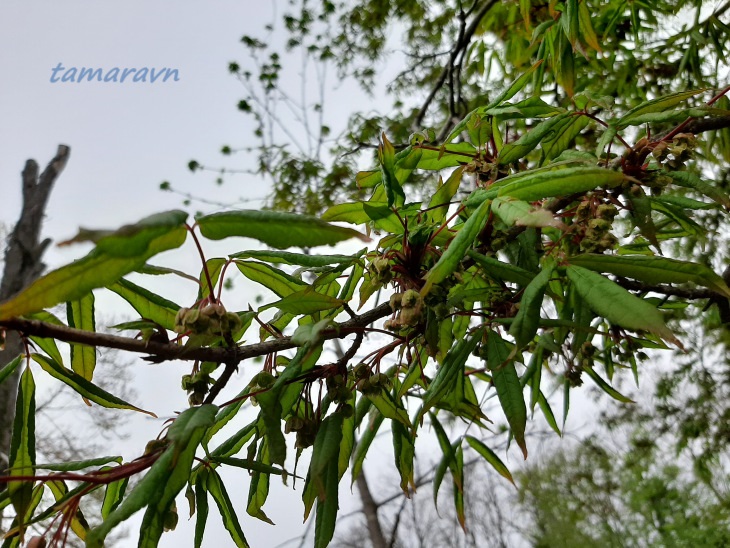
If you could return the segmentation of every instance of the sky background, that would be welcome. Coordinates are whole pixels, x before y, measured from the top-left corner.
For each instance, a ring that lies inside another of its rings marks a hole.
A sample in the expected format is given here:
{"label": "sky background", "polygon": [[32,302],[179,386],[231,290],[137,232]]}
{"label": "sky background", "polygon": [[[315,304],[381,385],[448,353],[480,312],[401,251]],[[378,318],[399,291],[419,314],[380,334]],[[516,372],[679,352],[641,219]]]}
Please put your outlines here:
{"label": "sky background", "polygon": [[[197,203],[187,209],[178,195],[159,191],[161,181],[168,181],[180,191],[227,203],[247,199],[246,208],[257,208],[269,191],[268,181],[252,175],[238,175],[219,187],[210,173],[191,174],[186,165],[193,157],[204,164],[221,165],[225,160],[219,153],[221,145],[253,146],[251,119],[238,112],[235,105],[245,94],[241,84],[227,72],[228,62],[237,60],[245,69],[247,54],[239,39],[245,34],[260,36],[284,2],[222,0],[210,3],[162,0],[155,2],[94,3],[69,0],[62,2],[5,0],[0,6],[0,163],[0,223],[6,232],[14,224],[21,206],[20,173],[27,158],[35,158],[43,169],[61,143],[71,146],[70,161],[51,194],[43,233],[58,242],[73,236],[80,226],[88,228],[114,228],[157,212],[174,209],[213,211],[214,207]],[[155,437],[172,410],[180,411],[187,406],[185,394],[178,388],[179,377],[190,369],[186,364],[150,365],[134,357],[132,373],[138,397],[133,403],[159,414],[159,421],[130,415],[125,426],[131,438],[108,448],[130,460],[140,455],[146,441]],[[273,547],[302,533],[301,483],[295,493],[272,477],[272,493],[265,509],[277,526],[272,527],[245,515],[248,477],[242,472],[227,474],[229,493],[237,506],[244,531],[253,547]],[[164,67],[179,70],[180,80],[154,83],[50,82],[52,70],[59,62],[68,67],[119,68]],[[326,121],[337,135],[352,108],[366,110],[368,98],[346,82],[327,87]],[[396,484],[390,451],[376,445],[367,460],[388,474],[371,482],[377,499],[390,494]],[[166,277],[146,286],[185,306],[195,300],[196,287]],[[191,546],[194,520],[188,523],[184,499],[179,499],[180,519],[178,530],[164,535],[161,546]],[[200,270],[194,250],[189,243],[178,251],[165,254],[154,261],[195,273]],[[129,311],[116,296],[97,291],[97,311],[103,318],[132,319]],[[215,510],[212,505],[203,546],[229,546],[230,540]],[[90,247],[77,245],[50,249],[45,258],[51,269],[84,255]],[[238,277],[233,308],[243,308],[261,292]],[[208,256],[257,247],[251,240],[221,245],[205,243]],[[342,514],[360,507],[356,499],[348,496],[349,479],[344,479],[341,491]],[[130,538],[120,546],[135,546],[140,515],[129,521]],[[238,155],[224,162],[232,168],[246,168],[254,158]],[[233,392],[237,392],[254,372],[245,371]],[[299,76],[294,69],[285,76],[298,86]],[[336,251],[353,252],[360,247],[354,242]],[[423,463],[433,462],[439,455],[426,452]],[[298,473],[306,472],[306,463],[300,463]],[[506,461],[515,464],[514,455]]]}

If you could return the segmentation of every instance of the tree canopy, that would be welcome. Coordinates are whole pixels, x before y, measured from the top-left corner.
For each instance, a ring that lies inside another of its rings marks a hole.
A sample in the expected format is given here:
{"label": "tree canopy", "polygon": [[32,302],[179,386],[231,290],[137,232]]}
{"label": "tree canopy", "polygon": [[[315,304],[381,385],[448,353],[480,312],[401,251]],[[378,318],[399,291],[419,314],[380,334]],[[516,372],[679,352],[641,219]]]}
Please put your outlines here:
{"label": "tree canopy", "polygon": [[[505,435],[526,459],[531,451],[527,419],[537,411],[560,436],[574,390],[588,382],[623,404],[631,401],[616,384],[626,374],[638,380],[649,351],[703,352],[687,334],[689,319],[722,344],[730,290],[721,272],[727,260],[724,228],[730,200],[726,191],[730,142],[726,53],[729,34],[722,18],[730,3],[613,1],[425,2],[374,0],[364,3],[295,1],[283,18],[291,48],[302,48],[310,62],[334,64],[342,77],[353,76],[365,87],[372,85],[395,29],[403,29],[407,64],[389,87],[395,100],[391,114],[353,115],[343,136],[326,155],[327,125],[312,131],[314,147],[293,152],[271,128],[282,124],[271,105],[288,99],[278,84],[282,58],[257,37],[243,37],[259,69],[230,64],[251,94],[238,105],[258,120],[258,169],[275,183],[274,210],[233,210],[191,217],[186,211],[166,211],[115,230],[83,230],[63,244],[94,242],[89,255],[47,274],[0,306],[0,327],[24,337],[26,351],[0,372],[1,380],[22,369],[8,471],[0,507],[12,505],[17,519],[5,542],[17,546],[28,524],[57,518],[47,540],[60,544],[69,529],[93,548],[134,513],[145,510],[138,545],[155,547],[164,531],[175,528],[179,496],[184,494],[197,518],[194,546],[201,544],[212,498],[236,546],[248,545],[220,470],[230,466],[250,480],[246,512],[268,522],[264,507],[272,476],[297,476],[292,466],[305,453],[309,462],[302,494],[305,518],[315,510],[315,546],[328,545],[337,521],[339,483],[348,471],[356,479],[377,433],[389,427],[400,488],[410,497],[415,488],[414,459],[420,439],[434,435],[443,455],[433,477],[435,494],[449,471],[457,518],[464,527],[465,452],[479,455],[508,483],[514,477],[497,452],[490,422],[505,422]],[[117,457],[47,465],[35,461],[35,376],[47,374],[72,387],[87,402],[121,411],[149,413],[94,384],[95,353],[89,347],[139,353],[148,361],[187,360],[191,372],[169,382],[188,393],[190,404],[128,463]],[[131,319],[116,326],[125,336],[96,332],[93,291],[110,290],[129,303]],[[240,275],[268,290],[270,298],[257,308],[229,309],[225,285]],[[196,297],[181,304],[144,286],[150,276],[179,276],[194,285]],[[83,496],[103,488],[102,524],[89,529],[78,507]],[[158,263],[158,254],[191,249],[199,265],[184,272]],[[358,238],[364,247],[355,253],[322,254],[318,248]],[[207,242],[223,240],[229,245],[226,257],[209,257]],[[322,352],[335,339],[345,346],[334,361]],[[459,419],[470,428],[453,439],[447,426]],[[246,386],[237,380],[242,368],[258,370]],[[372,152],[373,169],[356,172],[359,161]],[[242,249],[240,237],[257,240],[266,248]],[[67,302],[65,320],[48,310]],[[494,396],[501,410],[487,413],[486,400]],[[222,389],[234,387],[238,395],[222,402]],[[254,419],[239,423],[253,405]],[[41,504],[47,490],[56,502]]]}

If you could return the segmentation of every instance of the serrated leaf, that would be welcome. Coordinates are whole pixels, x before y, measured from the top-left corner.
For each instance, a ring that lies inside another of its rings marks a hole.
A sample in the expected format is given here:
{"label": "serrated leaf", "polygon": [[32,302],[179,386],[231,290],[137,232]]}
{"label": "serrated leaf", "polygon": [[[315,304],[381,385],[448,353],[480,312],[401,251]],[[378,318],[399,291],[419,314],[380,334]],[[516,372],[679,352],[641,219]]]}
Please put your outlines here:
{"label": "serrated leaf", "polygon": [[117,294],[130,304],[140,315],[140,317],[150,320],[169,330],[173,330],[175,317],[181,307],[175,303],[125,279],[121,279],[107,287]]}
{"label": "serrated leaf", "polygon": [[437,262],[424,277],[425,283],[420,294],[425,297],[429,292],[432,286],[441,282],[451,275],[457,268],[476,238],[485,226],[489,213],[490,203],[485,201],[476,209],[461,227],[459,231]]}
{"label": "serrated leaf", "polygon": [[292,293],[280,300],[260,308],[259,312],[273,307],[285,312],[299,315],[302,314],[311,314],[325,310],[333,310],[339,308],[344,303],[341,300],[319,293],[309,288]]}
{"label": "serrated leaf", "polygon": [[235,260],[234,262],[239,271],[250,280],[260,284],[269,289],[278,296],[283,298],[296,292],[307,288],[309,286],[305,282],[286,273],[281,270],[266,264],[252,261]]}
{"label": "serrated leaf", "polygon": [[106,408],[126,409],[140,412],[156,418],[154,413],[136,407],[105,391],[76,373],[55,362],[52,358],[33,353],[30,357],[39,364],[41,368],[55,378],[66,384],[83,397]]}
{"label": "serrated leaf", "polygon": [[645,114],[665,111],[686,100],[699,94],[706,90],[691,90],[687,91],[678,92],[653,99],[644,102],[630,110],[625,114],[616,122],[616,126],[620,129],[629,125],[634,118]]}
{"label": "serrated leaf", "polygon": [[533,175],[529,173],[515,181],[500,185],[498,191],[498,196],[508,196],[530,202],[549,197],[560,196],[567,196],[573,194],[586,192],[604,186],[611,188],[616,186],[625,180],[623,173],[602,168],[590,167],[576,167],[550,171],[542,171]]}
{"label": "serrated leaf", "polygon": [[582,369],[603,391],[616,400],[625,403],[635,403],[634,401],[620,393],[610,385],[602,378],[590,367],[586,367]]}
{"label": "serrated leaf", "polygon": [[111,530],[142,508],[147,507],[140,531],[140,546],[156,546],[163,531],[163,520],[178,493],[184,488],[188,481],[195,453],[207,428],[212,425],[218,408],[213,405],[205,405],[184,410],[170,426],[166,437],[172,443],[155,462],[150,469],[118,507],[98,526],[89,532],[87,539],[87,548],[102,548],[104,540]]}
{"label": "serrated leaf", "polygon": [[669,171],[665,173],[673,179],[674,183],[680,186],[693,189],[712,199],[726,208],[730,209],[730,198],[719,186],[708,183],[695,174],[687,171]]}
{"label": "serrated leaf", "polygon": [[[9,464],[7,476],[11,477],[32,475],[36,457],[35,434],[35,414],[36,410],[35,395],[35,384],[30,367],[26,367],[21,376],[18,388],[12,434],[10,445]],[[34,495],[33,491],[34,481],[20,480],[7,482],[7,490],[19,523],[21,539],[24,528],[24,521],[33,502]]]}
{"label": "serrated leaf", "polygon": [[353,255],[314,255],[281,251],[263,250],[248,250],[232,254],[230,257],[240,259],[252,258],[263,262],[288,264],[309,267],[322,267],[332,265],[346,265],[355,263],[365,253],[365,249]]}
{"label": "serrated leaf", "polygon": [[470,435],[466,435],[466,439],[469,445],[491,465],[497,472],[515,486],[513,478],[509,470],[499,457],[487,446],[481,441]]}
{"label": "serrated leaf", "polygon": [[487,333],[487,366],[492,376],[492,382],[496,389],[498,398],[512,431],[515,440],[522,451],[523,457],[527,459],[527,451],[525,439],[525,432],[527,416],[527,410],[521,384],[514,365],[514,360],[511,356],[509,349],[505,342],[495,330]]}
{"label": "serrated leaf", "polygon": [[[90,292],[79,299],[75,301],[67,303],[67,318],[69,327],[92,332],[96,331],[95,325],[94,306],[94,295]],[[71,366],[73,370],[87,380],[91,381],[96,364],[96,348],[85,345],[70,343]]]}
{"label": "serrated leaf", "polygon": [[211,214],[198,218],[196,222],[203,236],[209,239],[218,240],[234,236],[254,238],[270,246],[280,249],[292,247],[313,247],[323,245],[331,245],[355,237],[365,241],[370,241],[366,236],[350,228],[335,226],[315,217],[265,210],[241,210]]}
{"label": "serrated leaf", "polygon": [[541,309],[545,291],[553,271],[554,267],[554,263],[548,262],[526,287],[520,302],[520,308],[510,329],[510,333],[515,339],[518,348],[523,348],[532,341],[537,331],[541,314]]}
{"label": "serrated leaf", "polygon": [[648,331],[664,339],[679,345],[679,341],[666,326],[660,312],[651,304],[633,295],[623,288],[603,276],[585,268],[573,265],[568,265],[567,270],[568,277],[574,285],[576,290],[595,313],[613,323],[627,329]]}
{"label": "serrated leaf", "polygon": [[208,491],[216,503],[224,525],[236,547],[241,548],[248,548],[248,544],[240,524],[232,503],[222,480],[215,470],[210,469],[208,474],[206,486]]}
{"label": "serrated leaf", "polygon": [[569,259],[570,264],[582,267],[597,272],[611,273],[618,276],[642,281],[651,284],[659,284],[663,283],[678,284],[690,282],[705,287],[730,298],[730,290],[722,278],[712,270],[702,264],[663,257],[640,255],[621,255],[583,254]]}
{"label": "serrated leaf", "polygon": [[142,267],[147,259],[163,251],[179,247],[185,240],[188,233],[183,223],[188,215],[183,212],[168,212],[170,213],[150,217],[98,240],[97,247],[85,257],[51,272],[38,279],[14,298],[0,305],[0,319],[29,314],[55,305],[62,302],[74,301],[89,293],[92,289],[109,286],[125,275]]}

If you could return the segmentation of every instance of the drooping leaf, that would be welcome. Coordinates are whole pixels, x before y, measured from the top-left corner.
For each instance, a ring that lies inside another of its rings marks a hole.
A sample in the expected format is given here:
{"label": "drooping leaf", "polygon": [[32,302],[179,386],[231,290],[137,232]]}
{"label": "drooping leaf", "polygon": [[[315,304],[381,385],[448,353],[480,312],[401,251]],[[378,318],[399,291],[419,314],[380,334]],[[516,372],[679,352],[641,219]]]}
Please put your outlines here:
{"label": "drooping leaf", "polygon": [[[21,376],[17,395],[10,448],[8,477],[32,476],[36,457],[35,418],[36,407],[35,398],[35,384],[30,367],[26,367]],[[7,482],[7,490],[19,522],[20,533],[19,538],[23,537],[24,521],[33,502],[34,494],[34,482],[30,480],[20,480]]]}
{"label": "drooping leaf", "polygon": [[196,519],[194,537],[194,548],[200,548],[201,546],[209,511],[207,484],[208,469],[200,471],[195,477],[195,484],[194,491],[195,495]]}
{"label": "drooping leaf", "polygon": [[281,249],[292,247],[313,247],[323,245],[331,245],[355,237],[368,242],[368,237],[352,229],[333,225],[315,217],[265,210],[240,210],[210,214],[199,218],[196,222],[203,236],[209,239],[218,240],[234,236],[254,238],[274,248]]}
{"label": "drooping leaf", "polygon": [[528,172],[523,176],[513,182],[504,179],[498,189],[498,196],[508,196],[529,202],[556,196],[566,196],[577,193],[581,193],[601,187],[614,187],[624,181],[624,175],[620,172],[602,168],[590,167],[574,167],[559,170],[535,172]]}
{"label": "drooping leaf", "polygon": [[478,453],[501,475],[514,485],[515,485],[513,478],[509,470],[499,457],[491,449],[478,439],[470,435],[465,436],[465,437],[470,446]]}
{"label": "drooping leaf", "polygon": [[125,279],[121,279],[107,288],[116,293],[130,304],[140,315],[140,317],[153,321],[168,330],[173,330],[175,317],[181,307],[177,304],[129,281]]}
{"label": "drooping leaf", "polygon": [[110,531],[142,508],[147,507],[140,531],[140,546],[156,546],[163,531],[164,519],[178,493],[184,488],[189,478],[195,452],[207,428],[212,425],[218,408],[212,404],[184,410],[172,423],[166,437],[170,441],[170,445],[155,462],[147,473],[124,499],[122,503],[98,526],[89,532],[87,539],[87,548],[102,548],[105,539]]}
{"label": "drooping leaf", "polygon": [[406,496],[409,496],[410,491],[415,491],[416,488],[414,476],[414,462],[415,454],[414,437],[410,430],[398,421],[391,421],[391,427],[394,452],[395,464],[400,476],[400,486]]}
{"label": "drooping leaf", "polygon": [[281,251],[263,250],[251,250],[239,252],[229,256],[233,258],[241,259],[252,258],[259,261],[271,263],[279,263],[309,267],[320,267],[332,265],[343,265],[355,263],[363,254],[366,250],[365,249],[353,255],[314,255]]}
{"label": "drooping leaf", "polygon": [[[251,476],[248,499],[246,510],[248,514],[272,525],[274,524],[262,509],[268,497],[270,484],[270,475],[267,471],[255,470]],[[268,440],[264,438],[260,441],[258,453],[255,462],[262,467],[270,466],[270,461],[268,447]]]}
{"label": "drooping leaf", "polygon": [[206,485],[208,491],[215,501],[223,521],[224,526],[230,535],[231,539],[237,548],[248,548],[249,545],[246,539],[230,498],[225,488],[224,483],[215,470],[211,469],[208,473]]}
{"label": "drooping leaf", "polygon": [[403,406],[402,402],[397,400],[387,391],[376,394],[369,394],[365,395],[381,413],[385,417],[395,421],[399,422],[405,426],[410,428],[411,424],[406,410]]}
{"label": "drooping leaf", "polygon": [[62,302],[74,301],[89,293],[92,289],[109,286],[125,275],[142,267],[147,259],[161,252],[179,247],[186,239],[187,231],[184,224],[187,214],[183,212],[175,211],[149,217],[136,225],[130,225],[99,239],[96,248],[85,257],[51,272],[40,278],[14,298],[0,305],[0,319],[23,315],[50,307]]}
{"label": "drooping leaf", "polygon": [[370,423],[362,434],[356,447],[352,467],[352,483],[354,484],[362,469],[363,463],[369,449],[376,436],[381,425],[384,420],[384,416],[377,411],[372,417]]}
{"label": "drooping leaf", "polygon": [[520,304],[520,308],[514,322],[510,328],[510,334],[515,338],[518,348],[522,348],[531,342],[537,332],[539,322],[541,314],[541,308],[545,291],[553,271],[554,263],[548,262],[544,267],[533,279],[525,289]]}
{"label": "drooping leaf", "polygon": [[18,356],[5,365],[0,371],[0,383],[4,382],[8,378],[12,375],[21,363],[23,359],[23,355],[18,355]]}
{"label": "drooping leaf", "polygon": [[619,119],[616,124],[619,129],[628,126],[634,118],[645,114],[664,111],[670,109],[680,103],[705,91],[706,90],[692,90],[674,93],[646,101],[630,110]]}
{"label": "drooping leaf", "polygon": [[264,263],[249,261],[236,260],[235,263],[240,272],[249,279],[264,286],[282,298],[301,290],[305,289],[308,285],[303,281],[287,274],[281,270]]}
{"label": "drooping leaf", "polygon": [[488,277],[496,280],[514,283],[525,286],[529,284],[534,277],[534,273],[508,263],[500,261],[492,257],[482,255],[472,250],[467,253],[483,270]]}
{"label": "drooping leaf", "polygon": [[280,300],[260,308],[261,311],[271,308],[276,308],[282,311],[294,314],[312,314],[320,311],[338,309],[343,303],[341,300],[319,293],[309,288],[292,293]]}
{"label": "drooping leaf", "polygon": [[613,398],[624,403],[635,403],[634,401],[620,393],[602,378],[590,367],[586,367],[582,369],[603,391]]}
{"label": "drooping leaf", "polygon": [[498,398],[512,431],[515,440],[522,451],[524,458],[527,459],[527,451],[525,439],[525,432],[527,417],[527,410],[521,384],[514,365],[514,360],[506,343],[496,331],[489,331],[487,335],[487,364],[492,376],[492,381],[496,389]]}
{"label": "drooping leaf", "polygon": [[730,290],[721,276],[702,264],[657,256],[633,255],[582,254],[569,259],[570,264],[582,267],[597,272],[611,273],[618,276],[637,280],[650,284],[678,284],[690,282],[705,287],[730,298]]}
{"label": "drooping leaf", "polygon": [[476,209],[462,226],[438,261],[429,271],[424,278],[425,284],[421,291],[421,296],[427,296],[432,286],[443,281],[455,271],[478,235],[482,230],[488,218],[490,203],[485,201]]}
{"label": "drooping leaf", "polygon": [[39,364],[41,368],[55,378],[66,384],[83,397],[106,408],[127,409],[136,411],[156,417],[154,413],[136,407],[105,391],[76,373],[55,362],[52,358],[34,353],[30,357]]}
{"label": "drooping leaf", "polygon": [[628,329],[648,331],[666,340],[679,344],[679,342],[665,324],[661,313],[650,303],[633,295],[615,283],[601,275],[582,267],[571,265],[567,267],[567,275],[577,291],[594,312],[615,324]]}
{"label": "drooping leaf", "polygon": [[[92,332],[96,330],[95,324],[94,307],[94,294],[90,292],[79,299],[75,301],[67,303],[67,318],[69,327]],[[71,367],[75,372],[87,380],[91,381],[96,364],[96,348],[79,344],[71,343],[70,347],[71,359]]]}

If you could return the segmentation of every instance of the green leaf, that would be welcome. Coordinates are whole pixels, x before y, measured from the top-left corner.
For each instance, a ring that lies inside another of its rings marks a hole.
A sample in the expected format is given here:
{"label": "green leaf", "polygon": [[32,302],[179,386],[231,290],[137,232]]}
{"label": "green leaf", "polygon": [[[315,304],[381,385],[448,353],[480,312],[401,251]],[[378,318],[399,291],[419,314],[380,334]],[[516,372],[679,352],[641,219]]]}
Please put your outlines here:
{"label": "green leaf", "polygon": [[83,397],[106,408],[126,409],[131,410],[138,411],[156,418],[154,413],[136,407],[105,391],[76,373],[62,366],[49,357],[34,353],[30,357],[39,364],[41,368],[57,379],[69,386]]}
{"label": "green leaf", "polygon": [[644,102],[630,110],[616,122],[616,126],[620,129],[629,125],[633,119],[645,114],[665,111],[684,101],[706,91],[705,90],[694,90],[679,92],[660,97],[650,100]]}
{"label": "green leaf", "polygon": [[169,428],[166,439],[170,441],[170,445],[155,462],[147,473],[123,501],[101,524],[90,531],[87,540],[87,548],[102,548],[109,532],[142,508],[147,507],[140,531],[139,546],[156,546],[163,531],[164,519],[178,493],[184,488],[190,476],[190,471],[196,451],[202,439],[206,429],[212,425],[218,408],[212,404],[184,410],[175,420]]}
{"label": "green leaf", "polygon": [[489,214],[490,202],[485,201],[475,210],[462,226],[438,261],[429,271],[424,278],[425,282],[420,294],[425,297],[429,292],[432,286],[438,284],[450,276],[458,267],[461,261],[485,225]]}
{"label": "green leaf", "polygon": [[471,337],[465,338],[461,338],[449,351],[445,357],[436,375],[429,385],[423,397],[423,403],[418,415],[416,422],[420,422],[421,418],[433,407],[439,403],[441,399],[454,389],[460,377],[464,375],[466,361],[479,342],[483,332],[480,328]]}
{"label": "green leaf", "polygon": [[131,282],[125,279],[121,279],[115,283],[108,286],[109,289],[117,294],[129,303],[140,316],[152,321],[169,330],[173,330],[175,318],[177,313],[181,307],[177,304]]}
{"label": "green leaf", "polygon": [[560,220],[556,219],[553,213],[546,209],[533,206],[527,202],[507,197],[501,198],[497,197],[492,202],[492,212],[509,227],[514,226],[547,227],[562,227],[566,226]]}
{"label": "green leaf", "polygon": [[[221,258],[220,257],[206,260],[204,269],[202,269],[198,278],[199,282],[199,289],[197,297],[197,301],[199,301],[210,296],[211,294],[215,294],[215,286],[219,279],[223,268],[229,261],[225,258]],[[209,287],[208,278],[205,273],[207,269],[213,288]]]}
{"label": "green leaf", "polygon": [[515,283],[524,286],[528,285],[534,277],[534,273],[508,263],[503,262],[491,257],[482,255],[472,250],[467,253],[483,270],[487,277],[501,281]]}
{"label": "green leaf", "polygon": [[570,264],[586,268],[592,271],[610,273],[621,277],[634,279],[650,284],[678,284],[690,282],[710,289],[730,299],[730,290],[722,278],[712,270],[702,264],[663,257],[640,255],[621,255],[583,254],[569,259]]}
{"label": "green leaf", "polygon": [[518,348],[523,348],[532,341],[537,332],[545,290],[552,274],[554,267],[554,262],[548,262],[544,267],[533,279],[525,289],[520,303],[520,307],[514,322],[510,328],[510,333],[515,339]]}
{"label": "green leaf", "polygon": [[397,401],[387,390],[377,394],[367,394],[363,396],[370,400],[373,404],[383,416],[392,420],[399,422],[405,426],[410,428],[411,424],[406,410],[403,406],[402,401]]}
{"label": "green leaf", "polygon": [[391,425],[395,464],[400,476],[400,487],[408,498],[410,491],[415,491],[416,487],[414,478],[415,438],[414,434],[400,422],[392,420]]}
{"label": "green leaf", "polygon": [[[259,471],[255,471],[251,476],[247,506],[246,510],[248,514],[272,525],[274,524],[265,513],[262,508],[268,498],[270,482],[270,473]],[[267,438],[262,438],[256,460],[263,467],[269,465],[270,459]]]}
{"label": "green leaf", "polygon": [[559,170],[535,172],[529,172],[515,181],[507,183],[508,179],[504,179],[498,189],[498,196],[509,196],[529,202],[536,201],[547,197],[562,196],[586,192],[601,187],[615,187],[624,181],[625,177],[621,172],[595,167],[576,167]]}
{"label": "green leaf", "polygon": [[[531,78],[532,73],[542,64],[542,61],[538,61],[525,71],[490,103],[485,109],[490,109],[499,106],[513,97],[519,92],[523,90]],[[457,131],[455,130],[452,133],[452,135]]]}
{"label": "green leaf", "polygon": [[395,151],[393,146],[387,138],[385,133],[381,133],[381,141],[378,150],[378,155],[381,166],[382,178],[387,197],[387,203],[388,207],[400,207],[405,201],[405,196],[402,187],[395,174]]}
{"label": "green leaf", "polygon": [[730,210],[730,197],[716,184],[714,185],[703,180],[695,174],[687,171],[667,171],[666,174],[671,177],[676,185],[693,189],[712,199],[726,208]]}
{"label": "green leaf", "polygon": [[208,491],[215,501],[223,521],[224,526],[229,533],[234,544],[239,548],[248,548],[248,544],[229,496],[222,480],[215,470],[209,468],[206,487]]}
{"label": "green leaf", "polygon": [[618,392],[618,391],[611,386],[590,367],[586,367],[582,369],[603,391],[613,398],[624,403],[635,403],[634,401]]}
{"label": "green leaf", "polygon": [[196,222],[203,236],[209,239],[218,240],[234,236],[254,238],[270,246],[280,249],[292,247],[313,247],[323,245],[333,245],[341,241],[356,237],[364,241],[370,241],[367,237],[353,229],[332,225],[315,217],[265,210],[240,210],[210,214],[199,218]]}
{"label": "green leaf", "polygon": [[208,470],[204,469],[195,476],[195,496],[196,518],[194,538],[194,548],[201,548],[202,541],[209,512],[209,506],[207,493],[207,482]]}
{"label": "green leaf", "polygon": [[314,291],[309,288],[292,293],[280,300],[260,308],[261,311],[271,308],[276,308],[287,313],[298,314],[311,314],[325,310],[333,310],[341,307],[344,301]]}
{"label": "green leaf", "polygon": [[525,432],[527,416],[527,410],[521,384],[515,368],[514,361],[506,343],[496,331],[488,331],[487,336],[487,366],[492,375],[492,381],[496,389],[498,398],[512,431],[515,440],[522,451],[524,458],[527,459],[527,451],[525,439]]}
{"label": "green leaf", "polygon": [[550,406],[542,391],[539,391],[538,395],[537,402],[541,409],[546,420],[551,428],[560,436],[562,436],[562,433],[557,423],[556,419]]}
{"label": "green leaf", "polygon": [[86,468],[100,466],[113,462],[121,464],[122,460],[122,456],[107,456],[79,461],[74,461],[59,463],[48,463],[36,464],[34,467],[38,469],[50,470],[62,472],[69,472],[82,470]]}
{"label": "green leaf", "polygon": [[[61,354],[55,339],[32,336],[30,338],[36,346],[59,363],[63,364],[63,357]],[[40,311],[32,314],[26,315],[27,318],[41,321],[47,323],[60,326],[66,326],[62,321],[52,314],[46,311]],[[0,373],[0,382],[2,382],[1,378],[2,376]]]}
{"label": "green leaf", "polygon": [[568,277],[574,285],[576,290],[595,313],[613,323],[627,329],[648,331],[666,340],[680,344],[671,331],[666,327],[662,315],[653,305],[633,295],[615,283],[601,275],[581,267],[570,264],[567,268]]}
{"label": "green leaf", "polygon": [[491,449],[478,439],[470,435],[466,435],[466,440],[471,447],[480,455],[502,476],[515,485],[513,478],[509,470],[499,457]]}
{"label": "green leaf", "polygon": [[500,151],[498,158],[498,164],[503,165],[512,163],[520,159],[536,148],[544,139],[555,139],[557,129],[565,120],[574,116],[570,113],[566,112],[557,115],[545,121],[540,122],[537,126],[522,135],[517,141],[505,145]]}
{"label": "green leaf", "polygon": [[428,207],[431,212],[432,217],[435,222],[440,223],[444,222],[450,203],[460,186],[464,172],[466,166],[460,166],[452,172],[446,182],[439,186],[438,190],[434,194],[429,202]]}
{"label": "green leaf", "polygon": [[184,212],[170,212],[146,218],[136,225],[131,225],[98,240],[97,246],[85,257],[51,272],[40,278],[14,298],[0,305],[0,320],[23,315],[50,307],[62,302],[74,301],[89,293],[92,289],[111,285],[125,275],[142,267],[147,259],[161,252],[179,247],[185,241],[187,233],[184,223],[187,216]]}
{"label": "green leaf", "polygon": [[567,149],[584,128],[591,122],[588,117],[574,114],[564,119],[553,128],[553,133],[541,141],[542,157],[541,164],[545,164],[556,158]]}
{"label": "green leaf", "polygon": [[339,455],[342,438],[343,414],[339,411],[325,418],[322,422],[314,444],[308,477],[317,494],[317,508],[315,526],[315,546],[325,548],[333,538],[338,508],[339,464]]}
{"label": "green leaf", "polygon": [[[18,389],[10,448],[9,465],[7,476],[11,477],[32,475],[36,457],[35,444],[35,413],[36,409],[35,396],[35,384],[30,367],[26,367],[21,376]],[[7,482],[7,490],[18,519],[22,538],[22,532],[24,528],[24,521],[32,504],[34,496],[33,489],[34,481],[25,480]]]}
{"label": "green leaf", "polygon": [[376,436],[378,431],[384,420],[384,416],[376,411],[372,416],[369,424],[360,438],[356,447],[352,467],[352,484],[354,484],[362,469],[363,463],[369,449]]}
{"label": "green leaf", "polygon": [[109,483],[106,487],[101,510],[101,515],[103,519],[106,519],[119,505],[123,500],[129,480],[129,478],[125,478]]}
{"label": "green leaf", "polygon": [[576,50],[578,39],[580,26],[579,21],[579,0],[566,0],[564,9],[560,17],[560,22],[567,38],[574,50]]}
{"label": "green leaf", "polygon": [[[92,332],[96,332],[94,312],[94,296],[91,292],[75,301],[67,303],[67,312],[68,326],[74,328]],[[70,344],[71,364],[72,370],[87,380],[91,381],[96,364],[96,349],[90,346],[72,343]]]}
{"label": "green leaf", "polygon": [[235,260],[234,262],[241,273],[249,279],[264,286],[280,297],[286,297],[294,293],[307,288],[308,284],[299,279],[293,277],[279,269],[263,263],[249,261]]}
{"label": "green leaf", "polygon": [[239,252],[229,256],[238,259],[253,258],[264,262],[273,263],[279,263],[309,267],[321,267],[331,265],[346,265],[355,263],[364,253],[368,249],[364,249],[353,255],[314,255],[288,252],[282,251],[260,250],[251,250]]}
{"label": "green leaf", "polygon": [[0,383],[4,382],[8,378],[11,376],[21,363],[23,359],[23,355],[18,355],[18,356],[5,365],[0,371]]}

